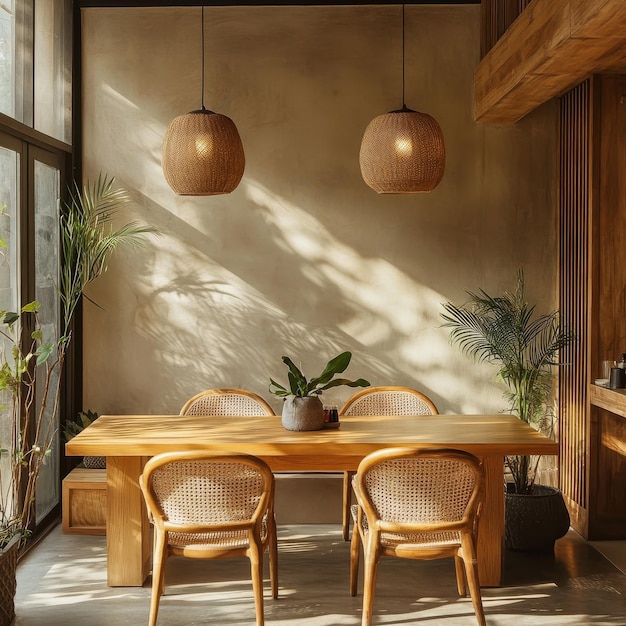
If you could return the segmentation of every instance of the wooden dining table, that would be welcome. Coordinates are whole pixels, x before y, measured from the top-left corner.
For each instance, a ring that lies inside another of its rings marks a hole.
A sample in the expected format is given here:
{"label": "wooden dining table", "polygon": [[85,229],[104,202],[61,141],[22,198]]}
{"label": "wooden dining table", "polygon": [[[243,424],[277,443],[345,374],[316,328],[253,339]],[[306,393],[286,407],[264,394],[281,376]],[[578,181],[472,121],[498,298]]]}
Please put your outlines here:
{"label": "wooden dining table", "polygon": [[106,526],[107,550],[107,581],[110,586],[141,586],[149,575],[151,567],[151,542],[148,518],[139,485],[139,477],[148,458],[163,452],[186,450],[222,450],[252,454],[265,460],[274,471],[331,471],[356,470],[360,461],[368,454],[378,449],[396,447],[440,448],[445,447],[466,450],[482,459],[486,475],[486,500],[479,527],[478,552],[480,582],[482,586],[499,586],[501,581],[504,528],[504,457],[508,455],[557,455],[558,444],[533,429],[512,414],[487,415],[363,416],[344,418],[338,429],[298,432],[283,429],[280,416],[262,417],[230,417],[163,415],[102,415],[66,444],[66,455],[106,456],[107,462],[107,503]]}

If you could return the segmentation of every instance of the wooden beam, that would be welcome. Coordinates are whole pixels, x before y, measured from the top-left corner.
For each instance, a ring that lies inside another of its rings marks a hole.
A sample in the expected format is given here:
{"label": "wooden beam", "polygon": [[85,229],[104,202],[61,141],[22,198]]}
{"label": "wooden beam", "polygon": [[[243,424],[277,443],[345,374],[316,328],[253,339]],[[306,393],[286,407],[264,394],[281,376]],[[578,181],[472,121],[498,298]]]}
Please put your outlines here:
{"label": "wooden beam", "polygon": [[488,123],[514,123],[543,103],[562,94],[592,74],[608,71],[626,71],[626,3],[622,0],[533,0],[479,64],[475,72],[474,117],[476,121]]}

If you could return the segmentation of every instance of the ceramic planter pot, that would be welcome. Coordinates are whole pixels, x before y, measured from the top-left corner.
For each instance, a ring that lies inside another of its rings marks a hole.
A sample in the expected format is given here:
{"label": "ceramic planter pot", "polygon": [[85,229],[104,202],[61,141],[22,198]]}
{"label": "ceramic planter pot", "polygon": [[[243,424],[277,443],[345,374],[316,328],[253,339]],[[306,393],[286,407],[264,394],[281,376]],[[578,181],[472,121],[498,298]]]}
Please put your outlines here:
{"label": "ceramic planter pot", "polygon": [[508,484],[505,496],[505,544],[508,549],[522,551],[537,551],[546,552],[553,551],[555,541],[567,534],[570,524],[570,517],[561,492],[557,488],[535,484],[532,495],[510,493]]}
{"label": "ceramic planter pot", "polygon": [[324,425],[323,405],[318,396],[303,397],[287,396],[284,401],[282,411],[282,424],[285,429],[293,431],[313,431],[322,429]]}

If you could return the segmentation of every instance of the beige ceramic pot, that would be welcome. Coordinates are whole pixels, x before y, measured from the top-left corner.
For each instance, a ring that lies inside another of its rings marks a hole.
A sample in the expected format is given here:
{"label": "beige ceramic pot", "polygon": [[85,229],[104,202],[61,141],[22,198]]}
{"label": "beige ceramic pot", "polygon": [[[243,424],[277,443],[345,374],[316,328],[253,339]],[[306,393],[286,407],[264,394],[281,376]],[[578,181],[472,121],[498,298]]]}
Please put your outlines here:
{"label": "beige ceramic pot", "polygon": [[322,429],[324,425],[323,405],[318,396],[301,397],[289,396],[285,398],[282,411],[282,424],[285,429],[293,431],[313,431]]}

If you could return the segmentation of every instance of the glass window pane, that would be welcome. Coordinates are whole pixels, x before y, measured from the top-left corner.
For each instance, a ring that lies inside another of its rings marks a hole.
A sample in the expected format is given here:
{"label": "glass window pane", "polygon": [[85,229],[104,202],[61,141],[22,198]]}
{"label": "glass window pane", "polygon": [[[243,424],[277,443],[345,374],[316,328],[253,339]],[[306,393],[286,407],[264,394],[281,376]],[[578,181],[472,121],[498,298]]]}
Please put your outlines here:
{"label": "glass window pane", "polygon": [[6,0],[0,7],[0,112],[15,118],[15,4],[15,0]]}
{"label": "glass window pane", "polygon": [[[60,195],[60,170],[35,160],[34,164],[35,182],[35,299],[41,303],[40,318],[42,326],[44,341],[55,342],[58,335],[59,323],[59,302],[56,289],[58,278],[58,257],[59,249],[58,206]],[[60,470],[59,431],[58,416],[53,416],[53,406],[59,379],[59,372],[57,367],[50,380],[50,393],[54,394],[47,407],[42,434],[52,438],[51,452],[41,470],[36,487],[36,521],[39,522],[60,500],[58,475]],[[36,406],[40,406],[44,385],[38,384],[36,391]],[[45,366],[41,365],[38,380],[45,381]]]}
{"label": "glass window pane", "polygon": [[3,91],[0,95],[0,112],[5,114],[27,125],[32,127],[32,98],[33,72],[32,68],[33,50],[33,0],[5,0],[0,3],[0,87]]}
{"label": "glass window pane", "polygon": [[[17,307],[19,278],[17,263],[18,246],[17,231],[17,214],[19,182],[19,153],[0,146],[0,206],[2,210],[0,214],[0,235],[6,247],[0,247],[0,309],[11,310],[15,311]],[[9,449],[11,440],[11,416],[12,400],[10,392],[2,392],[0,396],[0,448]],[[10,466],[8,455],[0,455],[0,498],[8,499],[11,493],[6,483],[10,475]],[[5,338],[0,343],[0,350],[10,349],[10,344]]]}
{"label": "glass window pane", "polygon": [[0,0],[0,112],[61,141],[71,144],[71,0]]}
{"label": "glass window pane", "polygon": [[67,0],[37,0],[35,7],[35,38],[34,63],[35,79],[34,85],[35,101],[34,111],[35,129],[67,143],[71,143],[71,7]]}

